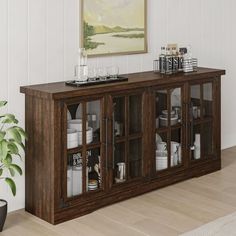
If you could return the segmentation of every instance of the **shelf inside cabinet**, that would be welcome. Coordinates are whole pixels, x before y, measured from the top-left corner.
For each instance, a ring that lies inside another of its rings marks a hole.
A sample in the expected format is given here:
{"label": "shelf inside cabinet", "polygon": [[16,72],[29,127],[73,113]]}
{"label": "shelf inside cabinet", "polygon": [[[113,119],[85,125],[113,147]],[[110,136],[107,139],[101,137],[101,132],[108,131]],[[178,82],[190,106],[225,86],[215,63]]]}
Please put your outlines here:
{"label": "shelf inside cabinet", "polygon": [[204,123],[208,123],[213,121],[213,117],[206,117],[202,119],[195,119],[193,120],[193,124],[196,125]]}
{"label": "shelf inside cabinet", "polygon": [[116,144],[117,143],[121,143],[126,141],[126,140],[125,136],[116,136],[115,139]]}
{"label": "shelf inside cabinet", "polygon": [[156,128],[156,132],[159,133],[167,132],[169,129],[173,130],[178,129],[182,127],[182,123],[178,123],[178,124],[171,126],[164,127]]}
{"label": "shelf inside cabinet", "polygon": [[102,143],[99,142],[95,143],[87,144],[86,147],[87,151],[89,149],[95,149],[100,147],[102,145],[100,144]]}
{"label": "shelf inside cabinet", "polygon": [[67,149],[67,153],[70,154],[72,154],[77,153],[82,151],[82,146],[80,146],[75,148],[69,149]]}
{"label": "shelf inside cabinet", "polygon": [[[133,140],[142,138],[143,134],[142,133],[138,133],[136,134],[132,134],[128,136],[128,140]],[[126,141],[126,137],[124,136],[120,137],[115,137],[115,142],[117,143],[121,143]]]}
{"label": "shelf inside cabinet", "polygon": [[[101,146],[101,142],[98,142],[94,143],[86,144],[86,149],[89,150],[87,149],[92,149],[99,148]],[[69,154],[73,154],[79,152],[81,152],[83,148],[83,146],[80,146],[75,148],[69,149],[67,149],[67,153]]]}
{"label": "shelf inside cabinet", "polygon": [[128,139],[131,140],[139,139],[142,138],[143,134],[141,133],[135,133],[137,134],[133,134],[129,135]]}

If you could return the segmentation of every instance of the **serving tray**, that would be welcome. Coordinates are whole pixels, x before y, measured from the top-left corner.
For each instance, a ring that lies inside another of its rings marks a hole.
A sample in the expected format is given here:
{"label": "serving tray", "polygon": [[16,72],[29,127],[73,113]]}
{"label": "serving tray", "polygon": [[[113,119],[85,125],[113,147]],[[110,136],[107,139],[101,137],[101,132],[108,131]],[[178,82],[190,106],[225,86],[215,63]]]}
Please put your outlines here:
{"label": "serving tray", "polygon": [[65,84],[69,86],[79,87],[88,86],[104,84],[111,83],[121,82],[128,81],[128,78],[124,77],[120,77],[120,76],[116,78],[108,77],[105,79],[95,78],[97,79],[89,79],[86,81],[82,81],[74,80],[66,81]]}

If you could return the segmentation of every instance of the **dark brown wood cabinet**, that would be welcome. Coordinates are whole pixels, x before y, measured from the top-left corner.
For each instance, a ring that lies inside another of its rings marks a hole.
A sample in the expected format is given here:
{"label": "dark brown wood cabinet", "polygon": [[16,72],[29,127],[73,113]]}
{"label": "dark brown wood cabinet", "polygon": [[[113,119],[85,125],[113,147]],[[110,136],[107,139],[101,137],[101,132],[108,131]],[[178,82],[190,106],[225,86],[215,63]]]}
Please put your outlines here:
{"label": "dark brown wood cabinet", "polygon": [[25,94],[26,130],[29,136],[26,146],[26,198],[25,207],[27,211],[51,223],[56,224],[88,213],[107,205],[180,181],[212,172],[221,169],[220,152],[221,148],[220,139],[220,80],[225,71],[205,68],[199,68],[197,72],[167,76],[146,72],[127,75],[128,81],[117,83],[78,88],[67,86],[63,82],[21,87],[21,92]]}

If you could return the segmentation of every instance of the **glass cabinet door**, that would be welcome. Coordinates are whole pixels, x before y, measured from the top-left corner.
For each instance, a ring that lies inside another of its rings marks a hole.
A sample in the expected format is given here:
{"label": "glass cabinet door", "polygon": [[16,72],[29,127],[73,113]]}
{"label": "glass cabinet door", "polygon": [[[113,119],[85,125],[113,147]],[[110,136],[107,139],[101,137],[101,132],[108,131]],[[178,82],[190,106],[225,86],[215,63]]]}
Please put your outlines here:
{"label": "glass cabinet door", "polygon": [[183,137],[183,126],[184,120],[182,102],[183,104],[182,91],[182,87],[172,88],[174,89],[157,90],[155,93],[155,123],[156,127],[155,132],[156,140],[155,144],[156,148],[155,155],[155,171],[158,172],[181,166],[183,158],[182,159]]}
{"label": "glass cabinet door", "polygon": [[94,193],[103,189],[104,183],[103,171],[104,153],[102,144],[104,141],[103,126],[104,116],[102,108],[103,106],[103,99],[97,99],[99,100],[83,101],[77,103],[67,104],[65,105],[66,121],[64,127],[65,130],[63,138],[65,140],[65,155],[67,159],[66,181],[65,185],[67,190],[66,198],[77,197],[86,193]]}
{"label": "glass cabinet door", "polygon": [[214,105],[213,94],[213,85],[212,81],[211,82],[193,85],[190,86],[190,105],[189,109],[190,131],[190,156],[192,161],[207,159],[213,157],[215,154],[215,150],[214,146],[213,137],[214,133],[213,128],[214,121],[213,116]]}
{"label": "glass cabinet door", "polygon": [[136,94],[138,95],[133,95],[116,97],[112,98],[113,108],[113,115],[112,119],[113,127],[113,147],[112,145],[113,153],[112,161],[113,166],[112,179],[112,185],[114,185],[129,181],[137,178],[142,177],[142,94]]}

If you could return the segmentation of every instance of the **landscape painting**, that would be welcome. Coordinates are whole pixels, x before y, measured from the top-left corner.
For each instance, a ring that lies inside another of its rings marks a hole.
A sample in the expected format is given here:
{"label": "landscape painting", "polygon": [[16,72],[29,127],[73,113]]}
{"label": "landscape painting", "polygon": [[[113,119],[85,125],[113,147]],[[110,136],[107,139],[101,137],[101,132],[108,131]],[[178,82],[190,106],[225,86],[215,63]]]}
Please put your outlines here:
{"label": "landscape painting", "polygon": [[143,53],[147,51],[146,28],[146,0],[82,0],[82,45],[86,50],[89,56],[117,54],[126,54]]}

